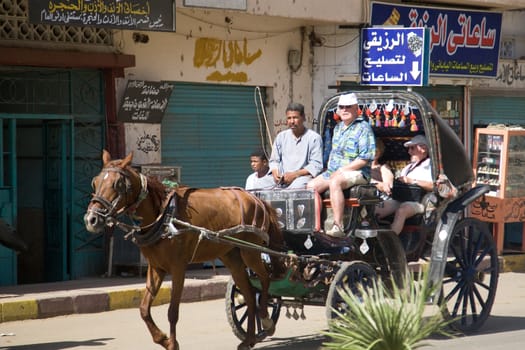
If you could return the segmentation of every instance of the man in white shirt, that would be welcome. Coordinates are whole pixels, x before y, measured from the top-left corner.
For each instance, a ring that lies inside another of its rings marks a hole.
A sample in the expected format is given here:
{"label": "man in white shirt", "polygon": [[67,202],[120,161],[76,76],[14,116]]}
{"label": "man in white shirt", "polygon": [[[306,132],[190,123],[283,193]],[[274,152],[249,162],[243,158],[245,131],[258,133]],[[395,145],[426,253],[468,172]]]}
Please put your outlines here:
{"label": "man in white shirt", "polygon": [[286,114],[288,129],[280,132],[275,139],[273,146],[269,164],[274,180],[281,188],[298,189],[306,188],[306,184],[314,177],[320,173],[323,167],[322,154],[322,139],[319,134],[304,125],[306,119],[303,105],[299,103],[290,103],[286,110]]}

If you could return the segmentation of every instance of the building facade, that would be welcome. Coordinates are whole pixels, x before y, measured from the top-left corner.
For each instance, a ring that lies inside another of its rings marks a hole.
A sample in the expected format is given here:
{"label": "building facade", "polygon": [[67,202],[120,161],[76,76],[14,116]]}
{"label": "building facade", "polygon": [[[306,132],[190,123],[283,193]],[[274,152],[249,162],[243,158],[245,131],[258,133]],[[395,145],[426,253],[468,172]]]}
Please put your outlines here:
{"label": "building facade", "polygon": [[[133,150],[136,166],[155,163],[180,168],[182,182],[199,187],[242,185],[250,170],[248,159],[252,149],[268,149],[275,134],[286,127],[284,110],[292,100],[305,104],[309,126],[313,122],[324,99],[337,91],[362,88],[359,80],[360,32],[370,19],[370,1],[331,0],[323,2],[311,0],[289,2],[252,0],[206,1],[191,0],[159,1],[160,5],[175,9],[173,29],[159,30],[137,26],[116,28],[103,25],[60,23],[64,17],[53,16],[61,11],[74,20],[71,10],[81,2],[74,1],[0,0],[0,114],[3,126],[0,193],[1,217],[15,227],[22,238],[30,243],[31,252],[18,255],[0,246],[0,284],[30,283],[70,279],[102,273],[108,268],[108,239],[105,235],[93,236],[84,230],[82,218],[89,199],[91,178],[99,172],[101,149],[106,148],[117,158]],[[483,124],[493,120],[498,113],[489,114],[484,104],[490,95],[505,106],[520,106],[523,88],[520,57],[525,56],[525,33],[519,24],[523,22],[525,1],[464,1],[464,6],[482,11],[503,11],[501,37],[506,44],[505,59],[500,60],[497,77],[490,79],[446,77],[430,78],[430,86],[420,88],[423,94],[459,120],[461,136],[469,148],[474,124]],[[129,81],[167,82],[172,89],[161,123],[138,123],[120,120],[119,113]],[[500,122],[520,121],[509,112],[517,109],[509,107],[508,119]],[[149,4],[149,1],[125,1],[129,6]],[[41,5],[39,16],[29,16],[37,5]],[[142,8],[137,7],[132,14],[139,16]],[[96,8],[98,16],[109,9]],[[429,1],[436,7],[442,1]]]}

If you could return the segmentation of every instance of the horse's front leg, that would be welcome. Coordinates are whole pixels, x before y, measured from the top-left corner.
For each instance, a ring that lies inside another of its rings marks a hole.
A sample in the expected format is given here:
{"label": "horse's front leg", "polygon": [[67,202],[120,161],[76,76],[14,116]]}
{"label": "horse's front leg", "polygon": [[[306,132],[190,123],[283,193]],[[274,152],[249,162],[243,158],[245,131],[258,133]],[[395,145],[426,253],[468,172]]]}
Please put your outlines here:
{"label": "horse's front leg", "polygon": [[140,305],[140,314],[152,336],[154,342],[161,345],[168,350],[169,340],[165,333],[162,332],[155,323],[151,316],[151,306],[153,301],[161,287],[166,272],[155,268],[150,265],[149,264],[147,272],[147,278],[146,289]]}
{"label": "horse's front leg", "polygon": [[176,336],[176,325],[178,321],[179,317],[179,308],[183,290],[185,278],[185,270],[186,266],[178,266],[178,271],[171,271],[172,279],[172,284],[171,297],[170,304],[168,310],[168,318],[170,326],[170,334],[169,345],[171,345],[165,349],[172,350],[178,350],[179,348]]}

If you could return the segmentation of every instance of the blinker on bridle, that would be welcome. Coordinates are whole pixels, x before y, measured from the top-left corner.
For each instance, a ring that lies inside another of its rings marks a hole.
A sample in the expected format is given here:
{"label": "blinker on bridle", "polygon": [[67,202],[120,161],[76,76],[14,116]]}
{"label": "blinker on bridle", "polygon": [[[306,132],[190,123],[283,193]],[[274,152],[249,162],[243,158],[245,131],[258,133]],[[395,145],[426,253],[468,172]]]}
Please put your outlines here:
{"label": "blinker on bridle", "polygon": [[134,203],[128,206],[124,205],[121,209],[117,211],[116,208],[119,202],[124,198],[126,205],[128,196],[132,194],[132,185],[129,177],[129,173],[123,169],[118,167],[103,168],[101,173],[92,180],[92,186],[95,191],[95,179],[104,174],[104,179],[108,176],[110,172],[114,172],[120,174],[120,176],[113,184],[113,190],[117,193],[117,197],[110,202],[110,201],[100,195],[98,190],[93,195],[91,202],[98,203],[103,207],[101,208],[97,208],[91,207],[87,210],[93,213],[104,218],[107,224],[109,224],[110,218],[114,218],[126,212],[134,212],[148,193],[147,188],[147,178],[141,173],[139,173],[141,184],[141,191]]}

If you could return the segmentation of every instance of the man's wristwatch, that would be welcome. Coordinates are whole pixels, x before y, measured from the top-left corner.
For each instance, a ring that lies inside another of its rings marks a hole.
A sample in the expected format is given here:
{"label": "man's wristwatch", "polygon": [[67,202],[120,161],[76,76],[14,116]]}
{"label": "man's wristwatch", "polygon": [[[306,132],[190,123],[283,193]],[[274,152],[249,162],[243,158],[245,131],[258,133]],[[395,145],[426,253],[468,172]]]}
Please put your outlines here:
{"label": "man's wristwatch", "polygon": [[414,179],[413,182],[413,184],[417,185],[417,179]]}

